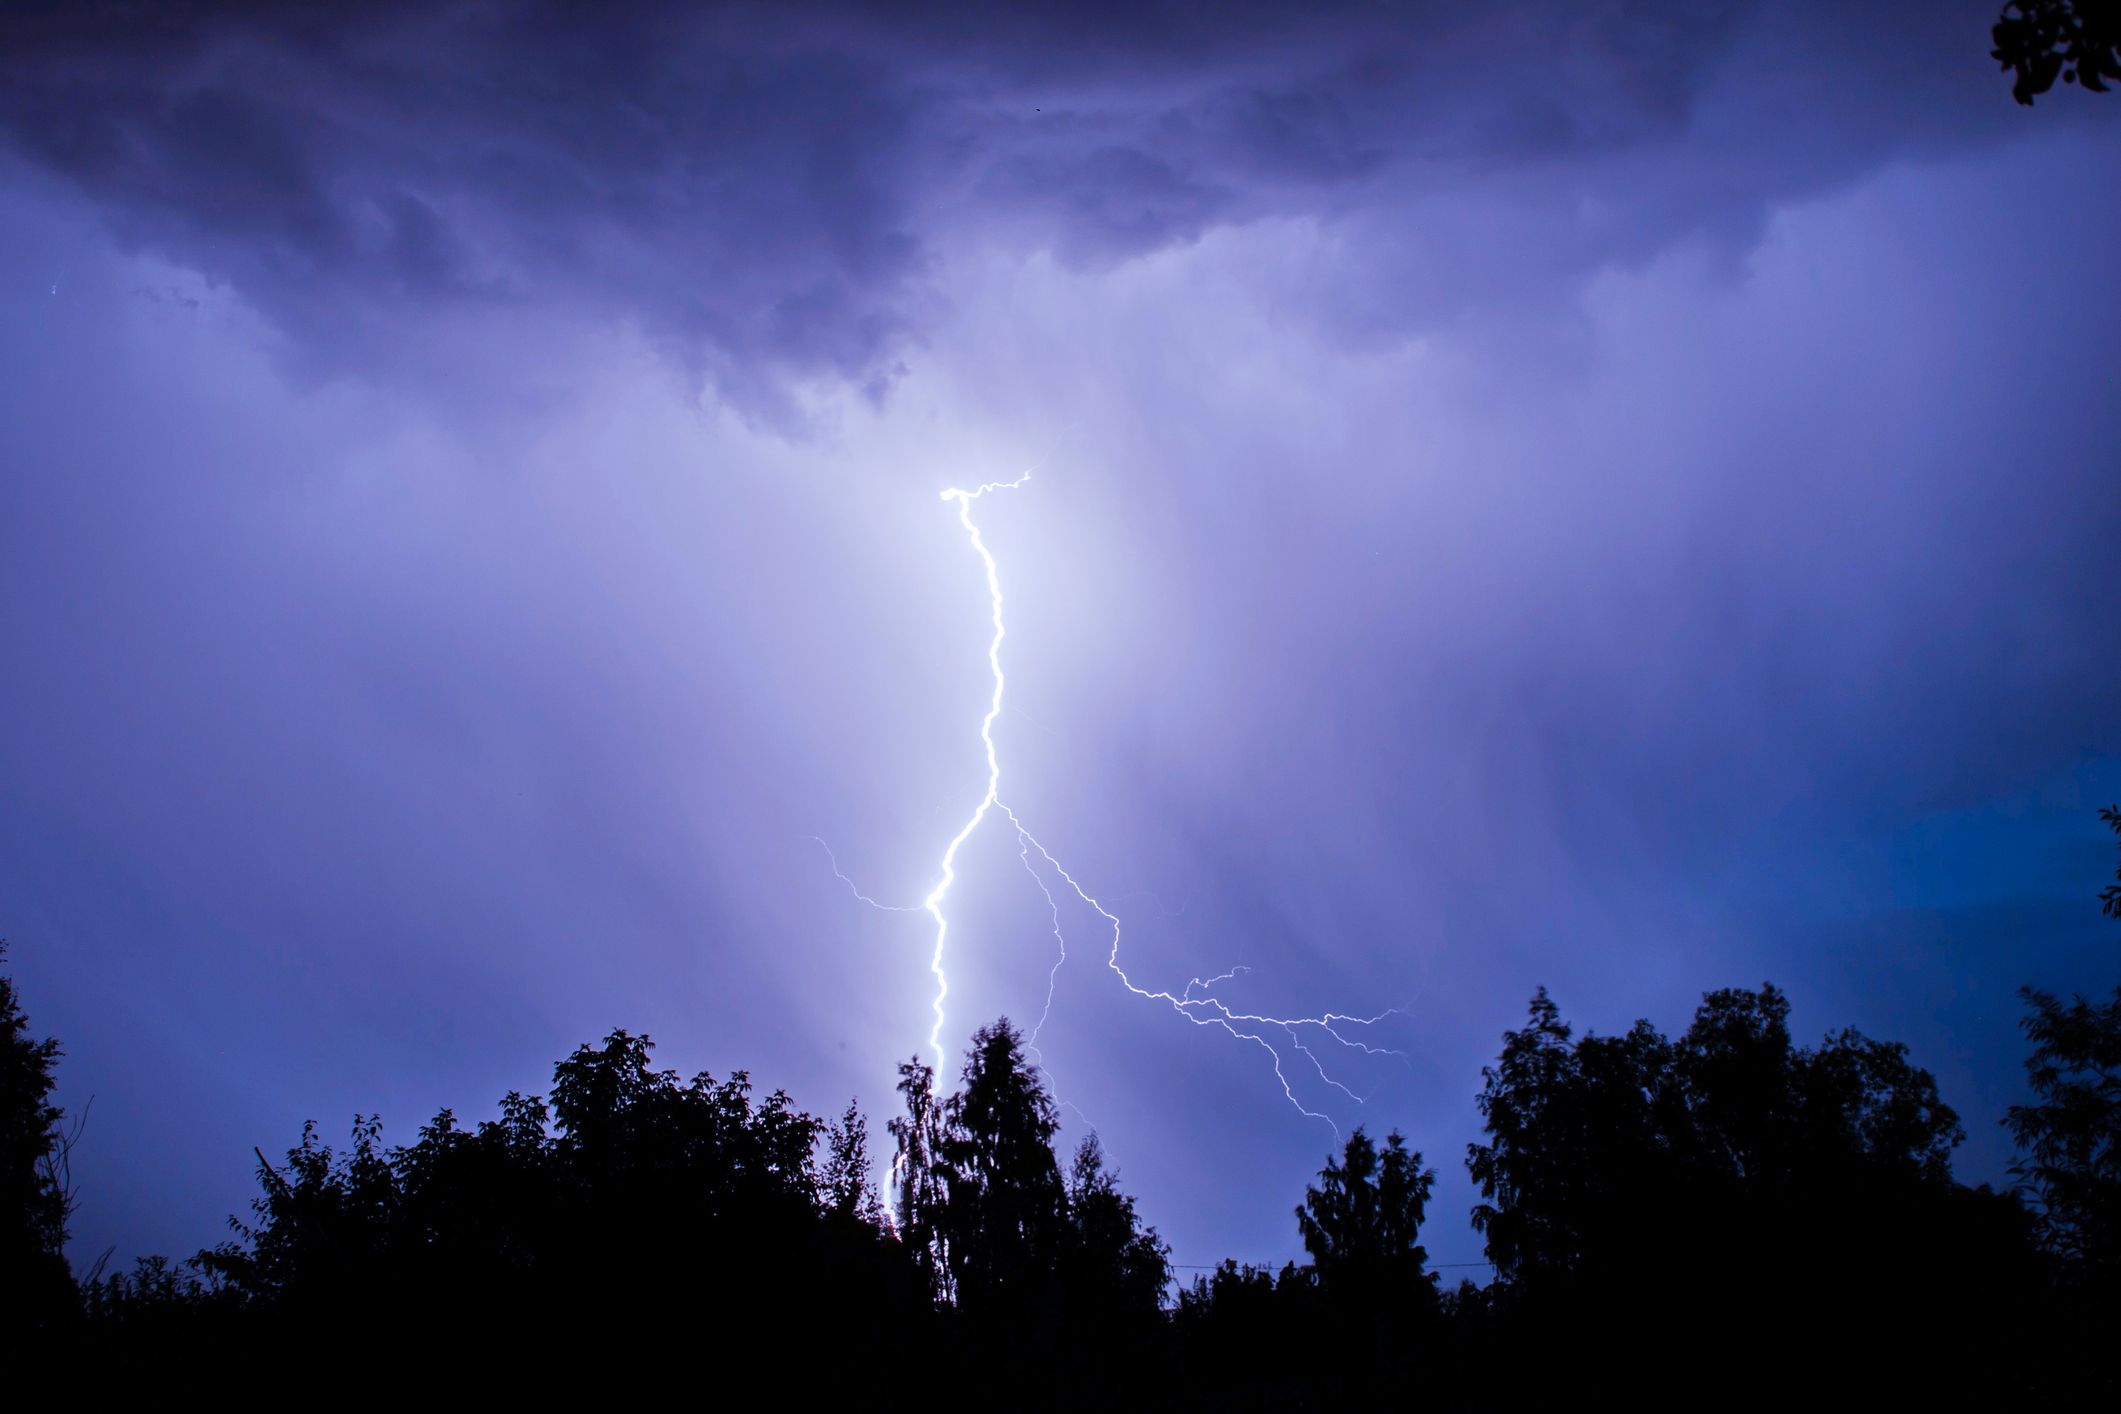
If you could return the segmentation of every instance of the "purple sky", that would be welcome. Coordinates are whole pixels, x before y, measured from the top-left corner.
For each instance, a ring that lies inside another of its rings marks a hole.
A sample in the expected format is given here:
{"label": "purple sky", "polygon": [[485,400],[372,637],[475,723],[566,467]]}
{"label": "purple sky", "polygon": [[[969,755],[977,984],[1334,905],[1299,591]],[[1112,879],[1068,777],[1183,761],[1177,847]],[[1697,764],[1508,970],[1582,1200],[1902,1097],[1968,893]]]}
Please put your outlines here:
{"label": "purple sky", "polygon": [[[1148,986],[1244,967],[1231,1002],[1285,1012],[1405,1010],[1372,1035],[1405,1058],[1328,1057],[1361,1106],[1292,1065],[1300,1100],[1340,1123],[1402,1128],[1442,1172],[1428,1247],[1445,1263],[1478,1258],[1463,1164],[1481,1066],[1541,983],[1579,1026],[1681,1028],[1704,989],[1776,980],[1807,1039],[1847,1024],[1909,1043],[1966,1121],[1961,1177],[2004,1178],[2000,1113],[2020,1092],[2016,986],[2104,986],[2117,944],[2092,899],[2113,858],[2093,807],[2121,797],[2121,401],[2115,394],[2121,100],[2060,91],[2025,111],[1986,55],[1994,4],[1555,4],[1476,6],[1019,6],[967,25],[952,6],[717,7],[683,21],[620,5],[565,22],[532,6],[364,5],[357,21],[262,5],[17,5],[0,30],[0,925],[36,1024],[64,1040],[63,1101],[95,1108],[77,1156],[76,1259],[210,1245],[251,1193],[251,1152],[377,1109],[400,1140],[445,1103],[473,1117],[614,1025],[649,1031],[680,1070],[748,1068],[814,1110],[890,1112],[892,1067],[928,1034],[927,925],[858,905],[810,836],[879,899],[915,903],[981,789],[987,597],[942,489],[1041,469],[1030,486],[978,508],[1010,596],[1005,798],[1127,926],[1124,962]],[[1079,908],[1042,1046],[1074,1131],[1090,1120],[1182,1263],[1295,1256],[1292,1207],[1333,1137],[1286,1102],[1262,1052],[1125,993]],[[947,1043],[998,1013],[1035,1020],[1054,955],[1048,915],[1005,830],[988,829],[959,858]]]}

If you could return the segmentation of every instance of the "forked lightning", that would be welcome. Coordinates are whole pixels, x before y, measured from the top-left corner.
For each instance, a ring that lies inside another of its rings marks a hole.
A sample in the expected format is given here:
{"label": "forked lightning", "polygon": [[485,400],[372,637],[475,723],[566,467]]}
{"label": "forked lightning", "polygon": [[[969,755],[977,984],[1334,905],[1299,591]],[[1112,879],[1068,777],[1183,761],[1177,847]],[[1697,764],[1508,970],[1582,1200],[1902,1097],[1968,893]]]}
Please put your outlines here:
{"label": "forked lightning", "polygon": [[1338,1129],[1331,1117],[1302,1104],[1284,1068],[1285,1057],[1270,1036],[1286,1040],[1309,1064],[1324,1083],[1359,1104],[1364,1098],[1332,1076],[1305,1040],[1306,1029],[1340,1047],[1372,1056],[1402,1054],[1343,1034],[1339,1027],[1372,1026],[1400,1010],[1393,1007],[1368,1018],[1330,1012],[1304,1017],[1283,1017],[1235,1010],[1213,994],[1213,988],[1250,969],[1239,967],[1214,977],[1190,979],[1179,993],[1138,985],[1121,965],[1122,922],[1071,874],[1001,798],[1002,767],[993,732],[1003,707],[1006,683],[1001,654],[1006,632],[1000,570],[974,518],[973,505],[988,494],[1021,489],[1033,478],[1028,471],[1013,481],[985,483],[973,489],[952,488],[941,493],[944,503],[954,503],[970,545],[981,563],[989,596],[992,633],[986,653],[993,687],[979,730],[987,770],[984,792],[964,823],[943,849],[934,887],[918,906],[889,906],[867,896],[840,868],[825,846],[835,874],[862,902],[886,911],[929,913],[935,928],[929,967],[936,983],[928,1048],[940,1070],[944,1057],[942,1038],[949,987],[946,966],[950,929],[945,905],[956,878],[959,851],[991,813],[999,812],[1017,834],[1020,858],[1048,903],[1059,956],[1051,970],[1044,1012],[1029,1038],[1034,1045],[1050,1014],[1059,971],[1068,954],[1053,880],[1057,879],[1111,928],[1106,965],[1128,991],[1144,999],[1163,1002],[1191,1024],[1220,1027],[1234,1037],[1259,1045],[1267,1054],[1286,1098],[1298,1111]]}

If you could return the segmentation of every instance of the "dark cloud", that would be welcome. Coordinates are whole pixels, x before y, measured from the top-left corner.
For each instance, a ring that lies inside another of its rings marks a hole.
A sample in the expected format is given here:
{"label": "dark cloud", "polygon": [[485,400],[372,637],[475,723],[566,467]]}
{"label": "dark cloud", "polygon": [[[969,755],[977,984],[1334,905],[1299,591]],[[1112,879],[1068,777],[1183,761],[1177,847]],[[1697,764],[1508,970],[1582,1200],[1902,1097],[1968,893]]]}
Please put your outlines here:
{"label": "dark cloud", "polygon": [[386,351],[346,343],[349,312],[445,300],[533,303],[622,316],[740,392],[776,372],[869,375],[908,323],[899,296],[918,259],[896,192],[913,107],[889,79],[841,48],[734,49],[633,11],[600,16],[594,28],[525,10],[373,11],[327,34],[300,12],[239,7],[167,23],[160,43],[96,43],[128,27],[87,23],[12,47],[6,123],[23,155],[78,182],[105,208],[119,235],[229,282],[330,359],[360,361]]}
{"label": "dark cloud", "polygon": [[1329,315],[1374,328],[1410,328],[1496,301],[1551,300],[1587,273],[1701,235],[1743,245],[1773,202],[1857,174],[1902,149],[2000,130],[2017,115],[1995,99],[1982,41],[1985,4],[1868,7],[1523,3],[1489,7],[1028,5],[968,16],[957,6],[713,6],[117,4],[19,6],[7,23],[0,124],[18,155],[84,189],[122,237],[237,287],[324,367],[376,368],[394,358],[408,309],[499,302],[630,323],[739,403],[770,412],[786,380],[822,376],[882,386],[924,327],[936,244],[969,234],[1098,266],[1193,240],[1216,227],[1289,214],[1333,221],[1393,278],[1351,291],[1311,282]]}
{"label": "dark cloud", "polygon": [[1135,147],[1107,146],[1088,151],[1016,156],[996,164],[982,188],[983,194],[1003,204],[1036,213],[1052,231],[1061,255],[1077,263],[1098,264],[1122,259],[1198,238],[1233,206],[1233,192],[1193,180],[1172,163]]}

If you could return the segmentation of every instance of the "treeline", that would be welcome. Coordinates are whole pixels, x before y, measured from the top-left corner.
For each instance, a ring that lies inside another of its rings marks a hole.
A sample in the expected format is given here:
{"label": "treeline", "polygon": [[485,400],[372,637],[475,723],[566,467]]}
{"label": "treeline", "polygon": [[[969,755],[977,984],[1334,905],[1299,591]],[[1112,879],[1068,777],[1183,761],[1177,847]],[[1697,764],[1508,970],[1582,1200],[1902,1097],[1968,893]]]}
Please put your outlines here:
{"label": "treeline", "polygon": [[672,1379],[693,1396],[797,1404],[845,1396],[884,1406],[1320,1408],[1357,1399],[1451,1409],[1515,1408],[1593,1392],[1658,1407],[2084,1398],[2116,1394],[2111,1335],[2121,1311],[2121,1004],[2027,994],[2032,1098],[2006,1120],[2022,1151],[2012,1192],[1959,1185],[1947,1165],[1961,1125],[1905,1048],[1845,1030],[1800,1046],[1777,988],[1712,992],[1676,1038],[1642,1022],[1620,1035],[1576,1034],[1542,990],[1481,1077],[1482,1138],[1466,1149],[1492,1281],[1444,1286],[1420,1241],[1437,1173],[1401,1135],[1349,1134],[1293,1211],[1306,1260],[1274,1271],[1231,1264],[1179,1286],[1163,1245],[1090,1137],[1063,1162],[1052,1095],[1006,1019],[977,1033],[950,1094],[918,1060],[902,1065],[888,1160],[877,1173],[859,1110],[825,1121],[749,1081],[656,1069],[649,1040],[620,1030],[558,1063],[548,1096],[509,1094],[494,1117],[466,1127],[445,1109],[408,1144],[387,1147],[372,1115],[335,1147],[309,1127],[280,1159],[258,1154],[259,1194],[229,1240],[178,1264],[151,1258],[127,1273],[70,1273],[62,1252],[70,1197],[67,1122],[48,1102],[58,1048],[32,1037],[10,982],[0,977],[0,1188],[6,1335],[46,1366],[139,1383],[197,1370],[309,1378],[420,1377],[428,1388],[533,1396],[590,1381],[610,1394]]}

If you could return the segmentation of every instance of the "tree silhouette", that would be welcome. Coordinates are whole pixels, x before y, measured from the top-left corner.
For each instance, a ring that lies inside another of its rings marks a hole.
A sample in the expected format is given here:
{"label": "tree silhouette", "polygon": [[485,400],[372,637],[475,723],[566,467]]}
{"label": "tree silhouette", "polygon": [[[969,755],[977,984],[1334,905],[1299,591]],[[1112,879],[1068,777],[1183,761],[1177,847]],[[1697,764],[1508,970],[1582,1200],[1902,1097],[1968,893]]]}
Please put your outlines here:
{"label": "tree silhouette", "polygon": [[[1501,1279],[1496,1296],[1518,1324],[1510,1340],[1548,1346],[1571,1359],[1599,1360],[1645,1321],[1676,1343],[1675,1370],[1708,1377],[1754,1340],[1833,1356],[1874,1391],[1906,1394],[1944,1380],[1942,1370],[1909,1368],[1894,1355],[1894,1341],[1976,1341],[2016,1327],[2007,1303],[2032,1289],[2022,1209],[2005,1197],[1952,1183],[1947,1155],[1963,1135],[1928,1073],[1910,1064],[1904,1047],[1843,1029],[1812,1048],[1792,1043],[1784,994],[1766,986],[1710,992],[1676,1042],[1641,1021],[1621,1036],[1573,1038],[1544,990],[1534,996],[1525,1028],[1511,1033],[1479,1099],[1489,1142],[1469,1146],[1468,1166],[1485,1199],[1473,1212]],[[1982,1379],[2004,1388],[2015,1375],[1994,1363],[1958,1374],[1962,1394]],[[1831,1254],[1839,1280],[1820,1281],[1802,1253]]]}
{"label": "tree silhouette", "polygon": [[948,1260],[954,1294],[961,1310],[1021,1318],[1048,1290],[1058,1251],[1066,1197],[1051,1141],[1059,1126],[1055,1106],[1038,1072],[1026,1059],[1021,1036],[1005,1017],[975,1033],[962,1072],[960,1089],[947,1100],[943,1157],[946,1161]]}
{"label": "tree silhouette", "polygon": [[1320,1288],[1328,1294],[1344,1294],[1355,1300],[1402,1302],[1417,1291],[1423,1299],[1433,1298],[1437,1278],[1426,1270],[1426,1252],[1417,1239],[1436,1174],[1421,1167],[1421,1154],[1408,1150],[1402,1135],[1391,1132],[1382,1154],[1360,1126],[1348,1136],[1340,1159],[1329,1159],[1317,1186],[1307,1188],[1304,1202],[1295,1210],[1300,1234]]}
{"label": "tree silhouette", "polygon": [[2021,1023],[2035,1045],[2025,1065],[2036,1103],[2011,1105],[2005,1122],[2024,1153],[2012,1170],[2029,1183],[2037,1199],[2044,1237],[2080,1278],[2112,1285],[2121,1271],[2121,989],[2110,1001],[2092,1002],[2080,996],[2065,1004],[2052,995],[2028,988],[2022,993],[2032,1013]]}
{"label": "tree silhouette", "polygon": [[2015,73],[2013,95],[2020,104],[2031,106],[2037,96],[2050,90],[2057,77],[2095,92],[2106,92],[2106,80],[2121,80],[2121,4],[2113,0],[2016,0],[2005,7],[1992,29],[1993,56],[2002,67]]}
{"label": "tree silhouette", "polygon": [[1313,1358],[1339,1369],[1349,1393],[1382,1393],[1411,1379],[1433,1336],[1430,1327],[1439,1308],[1436,1275],[1426,1269],[1427,1255],[1418,1238],[1435,1175],[1394,1131],[1381,1151],[1360,1126],[1346,1138],[1340,1156],[1330,1158],[1294,1213],[1311,1266],[1282,1283],[1286,1321],[1314,1352]]}
{"label": "tree silhouette", "polygon": [[827,1128],[827,1156],[821,1180],[823,1200],[828,1211],[841,1218],[876,1226],[882,1223],[882,1208],[870,1176],[867,1122],[856,1101],[850,1101],[840,1120]]}
{"label": "tree silhouette", "polygon": [[1052,1146],[1059,1127],[1055,1104],[1017,1029],[1004,1017],[974,1033],[953,1094],[937,1096],[933,1071],[916,1057],[899,1066],[904,1112],[888,1123],[896,1145],[892,1168],[897,1238],[924,1276],[950,1339],[955,1391],[1013,1379],[1027,1366],[1043,1372],[1035,1389],[1011,1388],[1011,1403],[1033,1408],[1096,1397],[1108,1401],[1168,1351],[1162,1298],[1170,1279],[1169,1252],[1153,1229],[1141,1223],[1134,1198],[1122,1191],[1094,1133],[1081,1141],[1065,1182]]}
{"label": "tree silhouette", "polygon": [[836,1128],[800,1110],[780,1091],[759,1099],[746,1072],[683,1079],[654,1065],[651,1039],[620,1030],[556,1064],[551,1101],[511,1091],[494,1117],[468,1130],[444,1109],[405,1147],[386,1147],[378,1118],[361,1114],[345,1147],[324,1144],[312,1123],[282,1161],[258,1160],[259,1192],[233,1240],[195,1259],[198,1278],[155,1267],[92,1288],[88,1310],[104,1336],[129,1348],[199,1353],[221,1340],[232,1353],[269,1332],[273,1361],[295,1366],[361,1341],[412,1357],[435,1330],[464,1347],[519,1345],[528,1330],[551,1330],[539,1367],[585,1373],[620,1350],[689,1350],[700,1357],[784,1361],[816,1342],[828,1342],[844,1356],[811,1382],[854,1387],[864,1363],[924,1337],[929,1288],[904,1249],[876,1224],[860,1112],[851,1105]]}
{"label": "tree silhouette", "polygon": [[[2116,882],[2103,889],[2100,896],[2104,915],[2121,921],[2121,867],[2117,867],[2115,875]],[[2101,818],[2117,836],[2121,836],[2121,807],[2109,806],[2099,810]]]}
{"label": "tree silhouette", "polygon": [[[207,1259],[209,1267],[252,1295],[277,1303],[335,1312],[365,1306],[387,1282],[385,1273],[404,1206],[399,1180],[382,1148],[380,1117],[355,1114],[348,1149],[337,1151],[319,1140],[315,1122],[305,1123],[298,1145],[286,1152],[284,1171],[259,1155],[260,1196],[253,1200],[253,1222],[230,1221],[241,1241],[218,1248]],[[436,1123],[446,1126],[451,1118],[446,1110]]]}
{"label": "tree silhouette", "polygon": [[[678,1370],[723,1394],[750,1378],[793,1396],[923,1405],[1327,1407],[1422,1396],[1444,1407],[1485,1408],[1553,1400],[1578,1381],[1653,1371],[1687,1402],[1784,1403],[1832,1369],[1837,1398],[1885,1403],[2062,1398],[2102,1389],[2096,1355],[2113,1310],[2094,1278],[2112,1239],[2112,1090],[2120,1009],[2059,1008],[2032,1028],[2053,1080],[2014,1115],[2068,1283],[2047,1280],[2021,1203],[1950,1179],[1957,1121],[1903,1047],[1844,1030],[1798,1046],[1780,990],[1711,991],[1676,1040],[1641,1021],[1619,1036],[1576,1035],[1542,989],[1483,1077],[1484,1142],[1468,1147],[1495,1283],[1441,1294],[1420,1239],[1436,1176],[1401,1136],[1354,1131],[1331,1153],[1294,1212],[1307,1266],[1224,1263],[1164,1307],[1171,1255],[1088,1135],[1062,1177],[1054,1100],[1006,1018],[975,1033],[952,1095],[917,1058],[901,1066],[892,1181],[894,1224],[883,1226],[858,1104],[828,1124],[748,1079],[658,1069],[651,1040],[619,1029],[556,1064],[549,1098],[510,1091],[493,1116],[468,1127],[446,1108],[397,1148],[369,1113],[335,1146],[309,1124],[283,1158],[257,1157],[258,1195],[230,1241],[181,1265],[154,1258],[84,1285],[72,1331],[99,1372],[153,1377],[179,1362],[216,1363],[277,1380],[337,1359],[408,1375],[439,1353],[498,1352],[476,1375],[483,1398],[550,1396],[554,1378],[607,1380],[613,1367]],[[32,1088],[44,1098],[56,1049],[29,1040],[9,989],[0,1004]]]}
{"label": "tree silhouette", "polygon": [[1569,1044],[1572,1032],[1542,986],[1531,1000],[1526,1027],[1506,1033],[1498,1065],[1482,1069],[1485,1086],[1477,1101],[1491,1142],[1468,1145],[1468,1168],[1486,1201],[1472,1209],[1472,1225],[1487,1238],[1487,1254],[1501,1276],[1529,1282],[1573,1268],[1580,1258],[1586,1220],[1577,1160],[1589,1143],[1581,1058]]}
{"label": "tree silhouette", "polygon": [[[0,972],[0,1327],[20,1332],[46,1329],[69,1313],[75,1298],[64,1250],[72,1199],[66,1168],[72,1138],[63,1130],[64,1114],[50,1099],[61,1049],[55,1038],[32,1039],[12,978]],[[5,960],[6,942],[0,939],[0,962]]]}
{"label": "tree silhouette", "polygon": [[1909,1064],[1904,1047],[1843,1030],[1813,1049],[1794,1046],[1787,1027],[1788,1001],[1768,984],[1759,990],[1727,989],[1707,994],[1686,1034],[1673,1043],[1642,1021],[1619,1037],[1588,1036],[1576,1042],[1543,988],[1533,996],[1525,1028],[1507,1033],[1499,1065],[1484,1070],[1485,1087],[1478,1100],[1490,1140],[1468,1147],[1468,1167],[1485,1198],[1472,1215],[1505,1279],[1534,1284],[1628,1261],[1627,1254],[1666,1245],[1673,1230],[1670,1194],[1751,1221],[1796,1211],[1807,1197],[1864,1177],[1933,1184],[1948,1182],[1948,1154],[1964,1135],[1928,1073]]}
{"label": "tree silhouette", "polygon": [[1319,1350],[1314,1284],[1291,1262],[1278,1275],[1268,1267],[1225,1260],[1209,1275],[1196,1277],[1189,1288],[1180,1292],[1172,1321],[1173,1338],[1184,1367],[1179,1385],[1196,1393],[1195,1407],[1263,1409],[1328,1406],[1323,1376],[1335,1376],[1344,1369],[1344,1353]]}
{"label": "tree silhouette", "polygon": [[1159,1311],[1170,1278],[1169,1253],[1153,1228],[1141,1224],[1134,1199],[1118,1187],[1118,1175],[1107,1168],[1099,1139],[1094,1132],[1082,1140],[1073,1158],[1066,1196],[1066,1218],[1059,1263],[1066,1309],[1075,1317],[1100,1326],[1135,1325],[1153,1318]]}
{"label": "tree silhouette", "polygon": [[[2077,996],[2066,1004],[2052,994],[2028,987],[2019,993],[2031,1012],[2021,1023],[2035,1045],[2024,1065],[2037,1102],[2010,1106],[2005,1122],[2023,1153],[2012,1169],[2029,1187],[2037,1203],[2043,1238],[2064,1261],[2069,1280],[2091,1287],[2106,1301],[2121,1297],[2121,987],[2104,1003]],[[2102,912],[2121,919],[2121,882],[2101,891]],[[2121,811],[2109,806],[2100,811],[2102,820],[2121,837]]]}
{"label": "tree silhouette", "polygon": [[892,1119],[887,1127],[896,1144],[892,1173],[896,1200],[896,1225],[899,1238],[912,1256],[935,1298],[947,1300],[950,1294],[949,1228],[946,1205],[949,1190],[942,1103],[934,1092],[934,1069],[914,1057],[900,1064],[897,1089],[903,1098],[905,1113]]}
{"label": "tree silhouette", "polygon": [[1453,1375],[1443,1364],[1442,1307],[1419,1235],[1435,1176],[1396,1131],[1380,1149],[1364,1128],[1356,1128],[1327,1160],[1294,1212],[1309,1265],[1286,1264],[1277,1275],[1264,1267],[1227,1261],[1179,1294],[1172,1329],[1191,1386],[1202,1393],[1205,1407],[1325,1407],[1403,1398],[1417,1378],[1426,1398],[1450,1408],[1461,1403]]}

